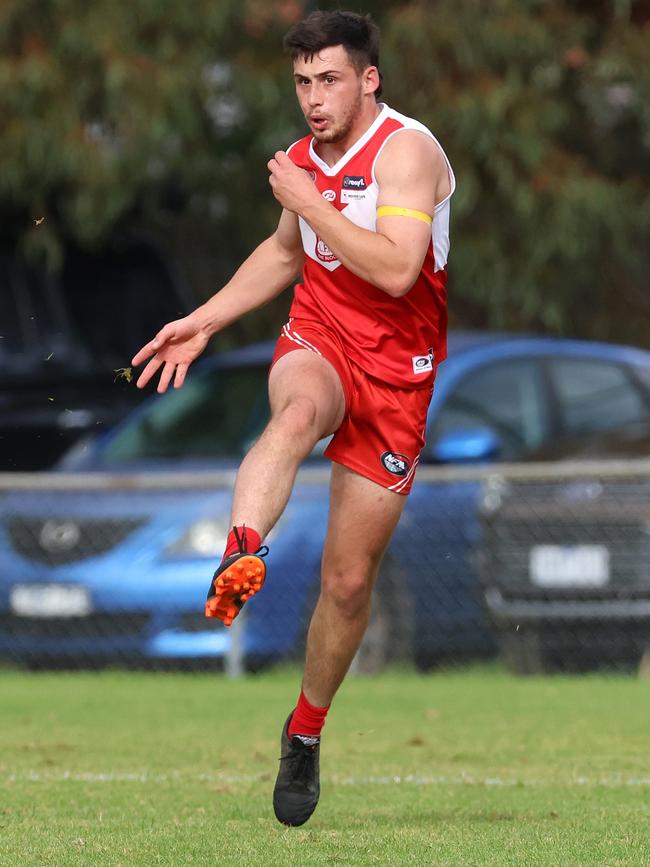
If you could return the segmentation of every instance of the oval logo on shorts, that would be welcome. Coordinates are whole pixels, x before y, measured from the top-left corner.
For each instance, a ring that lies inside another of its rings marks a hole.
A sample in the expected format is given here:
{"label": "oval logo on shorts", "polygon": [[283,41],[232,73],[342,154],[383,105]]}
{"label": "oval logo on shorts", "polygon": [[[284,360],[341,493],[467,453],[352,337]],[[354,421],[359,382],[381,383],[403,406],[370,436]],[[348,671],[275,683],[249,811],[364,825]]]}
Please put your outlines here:
{"label": "oval logo on shorts", "polygon": [[386,451],[381,456],[381,461],[385,469],[389,471],[391,474],[399,476],[405,476],[408,472],[410,467],[410,463],[407,457],[401,454]]}

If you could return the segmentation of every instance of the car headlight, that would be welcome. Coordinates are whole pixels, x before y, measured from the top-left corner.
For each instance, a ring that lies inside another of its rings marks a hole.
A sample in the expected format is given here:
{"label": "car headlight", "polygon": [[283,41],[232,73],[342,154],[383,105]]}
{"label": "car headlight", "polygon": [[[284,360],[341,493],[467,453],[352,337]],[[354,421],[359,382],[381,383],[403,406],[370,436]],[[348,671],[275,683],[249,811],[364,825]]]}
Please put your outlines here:
{"label": "car headlight", "polygon": [[227,518],[214,519],[210,518],[205,518],[197,521],[188,527],[179,538],[169,545],[165,550],[165,554],[172,557],[185,556],[213,558],[220,557],[224,551],[230,526]]}

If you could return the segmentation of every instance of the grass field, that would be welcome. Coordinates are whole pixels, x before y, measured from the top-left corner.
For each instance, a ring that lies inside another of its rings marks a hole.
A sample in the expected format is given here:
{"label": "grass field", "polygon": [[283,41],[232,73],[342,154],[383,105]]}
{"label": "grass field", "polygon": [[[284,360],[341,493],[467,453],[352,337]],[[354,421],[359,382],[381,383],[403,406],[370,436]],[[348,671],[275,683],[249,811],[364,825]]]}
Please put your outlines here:
{"label": "grass field", "polygon": [[299,673],[286,670],[235,682],[216,675],[40,674],[0,673],[0,865],[19,865],[299,865],[618,865],[650,865],[650,684],[633,678],[596,677],[515,679],[494,667],[424,676],[398,671],[375,678],[349,678],[330,713],[323,743],[321,804],[309,824],[300,829],[283,828],[273,817],[270,798],[277,765],[279,732],[297,692]]}

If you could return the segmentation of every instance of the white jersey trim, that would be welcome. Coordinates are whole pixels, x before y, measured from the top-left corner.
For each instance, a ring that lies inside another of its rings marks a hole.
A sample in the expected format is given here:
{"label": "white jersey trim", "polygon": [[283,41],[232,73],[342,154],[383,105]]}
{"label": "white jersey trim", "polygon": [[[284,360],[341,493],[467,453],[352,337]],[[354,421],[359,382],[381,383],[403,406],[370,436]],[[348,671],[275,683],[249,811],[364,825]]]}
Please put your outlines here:
{"label": "white jersey trim", "polygon": [[376,119],[360,138],[351,146],[332,168],[324,161],[320,157],[316,152],[314,144],[316,139],[312,137],[309,147],[309,152],[310,156],[313,161],[325,175],[332,177],[337,175],[348,161],[352,159],[366,144],[385,120],[390,115],[391,111],[387,105],[380,103],[381,107],[380,112]]}

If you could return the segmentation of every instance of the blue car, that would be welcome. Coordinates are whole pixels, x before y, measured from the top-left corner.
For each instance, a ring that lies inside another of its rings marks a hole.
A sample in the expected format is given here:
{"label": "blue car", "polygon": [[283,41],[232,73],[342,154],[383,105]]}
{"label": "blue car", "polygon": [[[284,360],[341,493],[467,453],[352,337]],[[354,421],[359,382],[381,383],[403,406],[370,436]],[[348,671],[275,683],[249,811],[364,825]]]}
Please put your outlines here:
{"label": "blue car", "polygon": [[[233,476],[239,461],[264,428],[269,411],[265,380],[274,344],[264,343],[214,356],[194,365],[182,390],[154,396],[108,433],[75,445],[54,472],[21,487],[7,475],[0,482],[0,656],[18,663],[75,666],[113,663],[245,665],[252,669],[302,654],[310,612],[317,597],[321,549],[326,530],[328,502],[327,463],[320,442],[299,477],[286,511],[269,538],[269,574],[264,590],[249,602],[230,630],[202,616],[208,583],[226,541]],[[439,368],[421,466],[519,460],[557,439],[650,418],[650,352],[606,344],[511,335],[455,333],[449,337],[449,359]],[[472,555],[479,538],[478,481],[437,481],[417,480],[386,556],[377,587],[371,625],[356,664],[374,668],[394,659],[412,659],[422,669],[449,659],[486,657],[495,653],[495,641],[485,613]]]}

